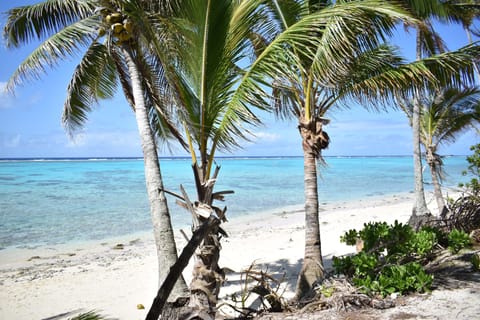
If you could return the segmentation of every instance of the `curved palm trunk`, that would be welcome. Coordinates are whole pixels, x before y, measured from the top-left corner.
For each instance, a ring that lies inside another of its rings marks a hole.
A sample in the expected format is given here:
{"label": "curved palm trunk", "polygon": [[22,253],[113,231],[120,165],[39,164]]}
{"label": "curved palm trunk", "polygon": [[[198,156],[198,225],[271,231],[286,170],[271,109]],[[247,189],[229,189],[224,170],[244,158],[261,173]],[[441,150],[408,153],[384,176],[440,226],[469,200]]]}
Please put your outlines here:
{"label": "curved palm trunk", "polygon": [[324,278],[324,271],[322,258],[319,217],[318,189],[317,174],[317,158],[321,158],[321,149],[328,147],[328,135],[322,131],[321,120],[314,120],[306,124],[300,124],[299,129],[303,140],[302,143],[304,155],[304,177],[305,199],[305,238],[304,259],[301,271],[298,276],[295,296],[295,300],[299,301],[309,293],[311,292],[315,283]]}
{"label": "curved palm trunk", "polygon": [[[171,266],[177,261],[177,253],[171,221],[163,186],[157,150],[153,134],[149,123],[148,114],[143,95],[138,69],[132,57],[130,49],[123,47],[124,54],[131,78],[133,95],[135,104],[135,115],[140,136],[144,158],[144,162],[146,185],[149,200],[155,240],[157,250],[159,274],[159,284],[162,284],[168,273]],[[170,300],[174,300],[179,297],[187,295],[188,290],[184,278],[180,277],[175,286],[171,294]]]}

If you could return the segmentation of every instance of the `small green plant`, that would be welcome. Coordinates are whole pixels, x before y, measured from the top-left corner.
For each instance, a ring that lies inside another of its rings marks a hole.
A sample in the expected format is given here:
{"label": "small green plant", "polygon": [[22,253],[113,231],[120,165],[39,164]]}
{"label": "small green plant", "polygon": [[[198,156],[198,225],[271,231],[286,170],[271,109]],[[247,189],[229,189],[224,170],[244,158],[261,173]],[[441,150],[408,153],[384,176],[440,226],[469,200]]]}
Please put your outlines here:
{"label": "small green plant", "polygon": [[471,244],[471,240],[468,234],[463,231],[456,229],[454,229],[449,233],[448,238],[448,247],[451,252],[456,253],[460,251],[462,249],[470,246]]}
{"label": "small green plant", "polygon": [[473,254],[471,260],[472,266],[474,271],[480,271],[480,252],[479,254],[478,252]]}
{"label": "small green plant", "polygon": [[426,229],[423,229],[418,232],[413,234],[411,240],[409,240],[409,247],[411,247],[412,251],[417,253],[421,257],[429,255],[434,249],[434,247],[438,242],[436,233]]}
{"label": "small green plant", "polygon": [[472,175],[472,179],[466,183],[460,183],[459,186],[464,187],[470,191],[474,195],[480,195],[480,144],[475,145],[471,146],[470,150],[474,152],[472,155],[467,157],[466,159],[469,164],[468,169],[461,173],[465,176],[468,175]]}
{"label": "small green plant", "polygon": [[433,280],[433,276],[426,273],[421,264],[415,261],[425,259],[434,249],[437,244],[438,239],[436,231],[428,229],[423,229],[419,232],[414,232],[410,226],[395,221],[392,226],[384,222],[367,223],[361,231],[350,230],[343,235],[340,240],[349,245],[354,245],[359,238],[365,243],[362,251],[353,256],[339,257],[333,257],[333,266],[335,271],[340,274],[344,274],[352,278],[352,282],[363,292],[367,294],[379,294],[383,296],[396,292],[403,294],[409,292],[428,292]]}
{"label": "small green plant", "polygon": [[360,287],[360,290],[367,294],[373,293],[377,293],[384,296],[397,292],[403,294],[410,292],[427,292],[429,291],[433,281],[433,276],[426,273],[422,266],[416,262],[412,262],[402,265],[387,265],[373,281],[371,276],[361,278],[360,276],[353,279],[354,284]]}

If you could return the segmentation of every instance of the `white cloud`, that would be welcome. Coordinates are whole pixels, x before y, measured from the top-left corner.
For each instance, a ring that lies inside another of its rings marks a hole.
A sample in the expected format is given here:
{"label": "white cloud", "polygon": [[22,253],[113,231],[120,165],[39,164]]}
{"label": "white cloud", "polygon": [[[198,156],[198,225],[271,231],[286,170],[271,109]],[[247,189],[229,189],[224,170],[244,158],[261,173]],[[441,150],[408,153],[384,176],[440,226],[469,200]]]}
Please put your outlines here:
{"label": "white cloud", "polygon": [[21,136],[20,134],[16,134],[16,135],[5,137],[4,136],[3,143],[2,143],[5,148],[15,148],[19,146],[21,142]]}
{"label": "white cloud", "polygon": [[254,133],[255,139],[256,141],[273,142],[280,140],[281,136],[280,135],[276,133],[264,132],[256,132]]}
{"label": "white cloud", "polygon": [[68,141],[66,146],[70,148],[100,148],[104,147],[106,150],[110,148],[135,148],[140,146],[140,140],[137,131],[107,131],[105,132],[85,132],[79,133],[70,139]]}

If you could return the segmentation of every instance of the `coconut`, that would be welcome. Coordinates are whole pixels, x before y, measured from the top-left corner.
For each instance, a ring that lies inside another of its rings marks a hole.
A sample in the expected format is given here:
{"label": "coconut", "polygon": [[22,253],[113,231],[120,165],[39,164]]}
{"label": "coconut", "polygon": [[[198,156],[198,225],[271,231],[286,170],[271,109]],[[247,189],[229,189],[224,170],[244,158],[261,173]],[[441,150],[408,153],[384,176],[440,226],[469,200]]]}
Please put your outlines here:
{"label": "coconut", "polygon": [[119,40],[123,42],[130,40],[131,36],[130,34],[124,31],[116,35]]}
{"label": "coconut", "polygon": [[129,20],[125,20],[123,24],[124,29],[129,33],[132,33],[133,29],[133,23]]}
{"label": "coconut", "polygon": [[111,28],[115,35],[120,34],[123,30],[124,29],[122,24],[120,23],[114,23],[111,27]]}
{"label": "coconut", "polygon": [[122,14],[117,12],[115,13],[113,13],[109,16],[111,16],[111,23],[118,23],[122,22],[123,18],[122,19]]}

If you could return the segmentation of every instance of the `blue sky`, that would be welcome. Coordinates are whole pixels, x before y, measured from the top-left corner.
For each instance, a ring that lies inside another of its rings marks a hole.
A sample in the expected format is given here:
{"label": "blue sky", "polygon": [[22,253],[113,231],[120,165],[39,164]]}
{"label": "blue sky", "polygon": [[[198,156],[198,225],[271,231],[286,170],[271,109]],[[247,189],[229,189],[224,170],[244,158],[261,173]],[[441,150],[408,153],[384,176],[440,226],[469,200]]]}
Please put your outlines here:
{"label": "blue sky", "polygon": [[[6,94],[3,89],[9,78],[16,68],[35,47],[35,44],[19,49],[7,50],[2,39],[0,51],[0,158],[27,157],[103,157],[142,156],[134,115],[120,91],[113,100],[104,101],[91,112],[86,127],[73,138],[68,137],[61,124],[61,116],[66,89],[77,60],[73,58],[50,71],[39,80],[27,82],[16,89],[15,95]],[[359,106],[354,105],[350,110],[338,110],[328,114],[332,121],[326,128],[332,140],[330,147],[325,151],[323,155],[410,155],[412,150],[411,133],[407,119],[402,112],[393,110],[388,112],[369,112]],[[256,136],[255,142],[243,143],[244,148],[233,153],[237,156],[302,155],[299,135],[294,121],[279,121],[270,116],[265,116],[265,125],[255,130]],[[442,154],[470,154],[469,147],[480,140],[476,132],[470,131],[459,138],[455,144],[440,149]],[[438,26],[451,51],[467,43],[466,35],[462,28],[451,26]],[[400,28],[394,42],[400,46],[403,54],[410,60],[414,58],[414,40]],[[5,1],[0,1],[0,12],[6,12],[9,8],[39,1],[27,0]],[[161,148],[160,156],[185,155],[179,148],[174,148],[172,154],[167,148]],[[5,22],[5,15],[1,15],[0,23],[3,29]]]}

